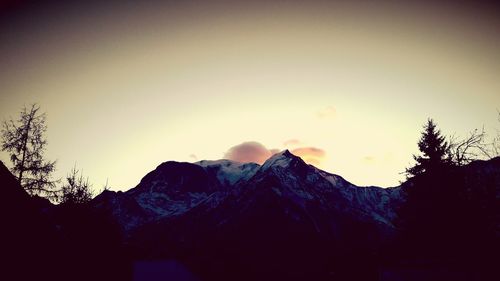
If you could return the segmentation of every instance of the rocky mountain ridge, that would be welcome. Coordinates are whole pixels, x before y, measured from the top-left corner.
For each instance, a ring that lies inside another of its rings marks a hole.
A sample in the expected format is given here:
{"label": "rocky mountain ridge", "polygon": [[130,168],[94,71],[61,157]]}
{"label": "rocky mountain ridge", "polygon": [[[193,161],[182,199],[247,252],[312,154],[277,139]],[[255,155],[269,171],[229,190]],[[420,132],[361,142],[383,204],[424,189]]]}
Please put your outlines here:
{"label": "rocky mountain ridge", "polygon": [[235,209],[241,209],[251,201],[254,195],[263,192],[270,192],[274,196],[285,200],[307,213],[309,208],[319,208],[327,213],[333,211],[354,215],[360,220],[376,224],[389,229],[393,227],[392,222],[395,216],[395,208],[402,200],[400,187],[391,188],[365,187],[355,186],[339,176],[328,173],[306,163],[286,150],[274,155],[261,166],[254,163],[239,163],[228,160],[204,161],[193,163],[183,163],[171,161],[163,163],[143,178],[138,186],[126,192],[116,192],[106,191],[93,200],[97,207],[108,208],[121,223],[127,233],[141,226],[152,222],[181,216],[199,207],[213,209],[227,201],[242,203]]}

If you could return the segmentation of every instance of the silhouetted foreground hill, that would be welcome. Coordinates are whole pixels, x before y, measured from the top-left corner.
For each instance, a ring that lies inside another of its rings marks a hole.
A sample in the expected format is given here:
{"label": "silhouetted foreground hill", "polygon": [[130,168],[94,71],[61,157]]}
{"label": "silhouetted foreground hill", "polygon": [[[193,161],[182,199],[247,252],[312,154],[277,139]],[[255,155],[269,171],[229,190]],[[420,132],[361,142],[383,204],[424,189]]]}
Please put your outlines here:
{"label": "silhouetted foreground hill", "polygon": [[[0,167],[0,183],[8,196],[2,197],[2,221],[6,221],[7,236],[1,240],[9,249],[1,254],[9,261],[6,271],[22,277],[49,276],[53,279],[108,280],[400,280],[482,280],[493,276],[494,261],[498,260],[500,160],[480,161],[442,174],[439,180],[419,179],[394,188],[356,187],[339,176],[327,173],[303,162],[287,151],[275,155],[261,166],[252,163],[242,164],[225,160],[190,163],[165,162],[143,178],[138,186],[126,192],[104,191],[88,205],[71,205],[55,206],[27,196],[4,166]],[[429,206],[423,214],[417,206]],[[28,268],[36,269],[27,273]]]}
{"label": "silhouetted foreground hill", "polygon": [[4,277],[2,280],[9,280],[5,277],[13,276],[16,279],[25,280],[39,276],[50,276],[49,263],[46,256],[50,256],[51,249],[49,245],[55,243],[53,225],[51,225],[41,213],[42,206],[49,203],[39,198],[31,198],[19,185],[16,179],[0,161],[0,179],[2,196],[0,198],[0,213],[2,226],[0,233],[1,252],[2,258],[0,275]]}
{"label": "silhouetted foreground hill", "polygon": [[31,197],[25,192],[5,166],[0,161],[0,189],[2,193],[0,200],[0,218],[1,224],[0,239],[1,247],[0,280],[131,280],[131,264],[122,248],[121,241],[118,230],[113,222],[105,215],[85,205],[53,205],[47,200],[37,197]]}
{"label": "silhouetted foreground hill", "polygon": [[499,228],[500,200],[500,157],[487,161],[476,161],[464,167],[445,167],[433,173],[429,172],[423,175],[414,178],[404,184],[405,196],[405,202],[400,207],[398,211],[399,216],[396,221],[399,233],[396,239],[391,243],[391,247],[385,258],[389,259],[388,264],[401,274],[417,271],[419,279],[432,280],[498,280],[499,275],[496,268],[499,258],[499,241],[500,233]]}

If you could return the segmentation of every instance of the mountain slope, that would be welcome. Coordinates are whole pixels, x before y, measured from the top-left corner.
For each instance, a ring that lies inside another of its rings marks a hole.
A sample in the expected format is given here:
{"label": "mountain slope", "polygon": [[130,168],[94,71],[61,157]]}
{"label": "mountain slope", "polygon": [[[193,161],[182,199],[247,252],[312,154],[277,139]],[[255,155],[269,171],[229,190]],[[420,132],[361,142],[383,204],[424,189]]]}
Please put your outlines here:
{"label": "mountain slope", "polygon": [[[256,280],[263,274],[291,280],[307,278],[318,275],[324,276],[333,261],[339,269],[354,260],[359,263],[366,259],[363,253],[379,251],[386,241],[394,232],[392,221],[395,216],[394,208],[402,201],[400,188],[383,189],[376,187],[360,187],[353,185],[341,177],[318,169],[287,151],[283,151],[268,159],[262,166],[252,163],[241,164],[227,160],[205,161],[194,163],[165,162],[143,178],[138,186],[126,192],[105,192],[92,201],[95,207],[108,210],[122,226],[125,242],[139,254],[139,258],[154,259],[176,258],[181,260],[205,277],[232,276],[242,280],[241,271],[247,272],[247,280]],[[259,265],[254,268],[249,268],[252,264]]]}
{"label": "mountain slope", "polygon": [[[274,155],[261,166],[253,163],[240,164],[228,160],[210,161],[201,161],[193,164],[169,161],[162,164],[143,178],[138,186],[126,192],[114,192],[106,191],[93,201],[96,206],[109,209],[121,223],[127,233],[143,225],[161,220],[166,220],[200,210],[216,209],[220,206],[221,210],[217,210],[222,223],[246,208],[258,208],[251,205],[254,199],[264,195],[275,199],[290,207],[281,206],[287,213],[291,207],[299,210],[315,224],[315,217],[309,212],[323,212],[322,216],[334,211],[340,214],[348,214],[366,222],[375,223],[388,228],[392,227],[391,220],[395,217],[394,208],[401,199],[398,188],[386,189],[374,187],[356,187],[339,176],[327,173],[305,163],[299,158],[287,151]],[[222,209],[238,209],[235,211]]]}

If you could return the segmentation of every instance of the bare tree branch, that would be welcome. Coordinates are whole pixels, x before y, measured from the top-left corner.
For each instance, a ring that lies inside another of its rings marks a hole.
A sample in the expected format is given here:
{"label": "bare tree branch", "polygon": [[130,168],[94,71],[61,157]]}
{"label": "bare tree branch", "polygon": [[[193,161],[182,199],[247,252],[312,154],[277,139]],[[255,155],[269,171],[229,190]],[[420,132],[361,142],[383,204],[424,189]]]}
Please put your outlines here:
{"label": "bare tree branch", "polygon": [[476,129],[470,132],[466,138],[460,139],[454,135],[449,138],[450,148],[449,152],[449,156],[452,161],[455,165],[462,166],[467,164],[475,160],[482,159],[490,159],[492,156],[492,151],[487,147],[490,146],[486,142],[486,133],[484,127],[480,130]]}

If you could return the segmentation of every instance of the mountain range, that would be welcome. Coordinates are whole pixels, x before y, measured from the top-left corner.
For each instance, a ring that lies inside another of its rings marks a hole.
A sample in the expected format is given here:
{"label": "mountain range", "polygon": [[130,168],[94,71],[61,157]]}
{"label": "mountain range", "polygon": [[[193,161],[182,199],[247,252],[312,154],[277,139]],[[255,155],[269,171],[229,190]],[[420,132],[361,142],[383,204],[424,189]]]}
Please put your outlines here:
{"label": "mountain range", "polygon": [[305,163],[302,159],[286,150],[274,155],[263,164],[233,162],[229,160],[201,161],[194,163],[184,163],[169,161],[161,164],[153,171],[147,174],[136,187],[126,192],[105,191],[93,200],[96,208],[108,208],[123,227],[125,233],[128,237],[136,230],[147,225],[156,224],[183,217],[201,211],[207,218],[219,215],[217,225],[221,227],[255,211],[267,204],[274,210],[287,215],[292,220],[313,226],[315,232],[329,234],[338,233],[334,216],[349,216],[352,220],[370,224],[389,232],[394,228],[392,222],[396,215],[394,210],[403,199],[401,188],[358,187],[348,182],[340,176],[328,173]]}
{"label": "mountain range", "polygon": [[[199,278],[182,280],[409,280],[403,278],[389,279],[382,273],[401,233],[398,215],[407,202],[408,191],[413,184],[409,181],[397,187],[388,188],[355,186],[340,176],[326,172],[306,163],[300,158],[286,150],[274,155],[261,165],[253,163],[239,163],[228,160],[204,161],[190,163],[166,161],[142,178],[137,186],[125,192],[105,190],[83,207],[53,205],[46,201],[29,197],[2,164],[0,176],[4,194],[2,208],[3,220],[10,230],[2,241],[14,241],[11,245],[22,245],[10,248],[9,255],[19,255],[17,248],[29,253],[29,247],[43,243],[47,238],[35,239],[33,243],[25,245],[26,232],[40,232],[53,243],[63,242],[52,254],[72,272],[78,267],[58,255],[69,256],[85,265],[87,259],[102,260],[100,270],[115,278],[118,270],[130,273],[134,280],[143,280],[132,274],[136,261],[176,261],[186,266]],[[487,161],[477,161],[459,169],[460,182],[466,183],[468,192],[478,198],[488,198],[489,206],[499,205],[500,157]],[[498,213],[493,216],[496,237],[499,238]],[[40,252],[49,251],[49,247],[34,247]],[[82,239],[90,240],[80,246]],[[69,244],[74,251],[66,250]]]}

